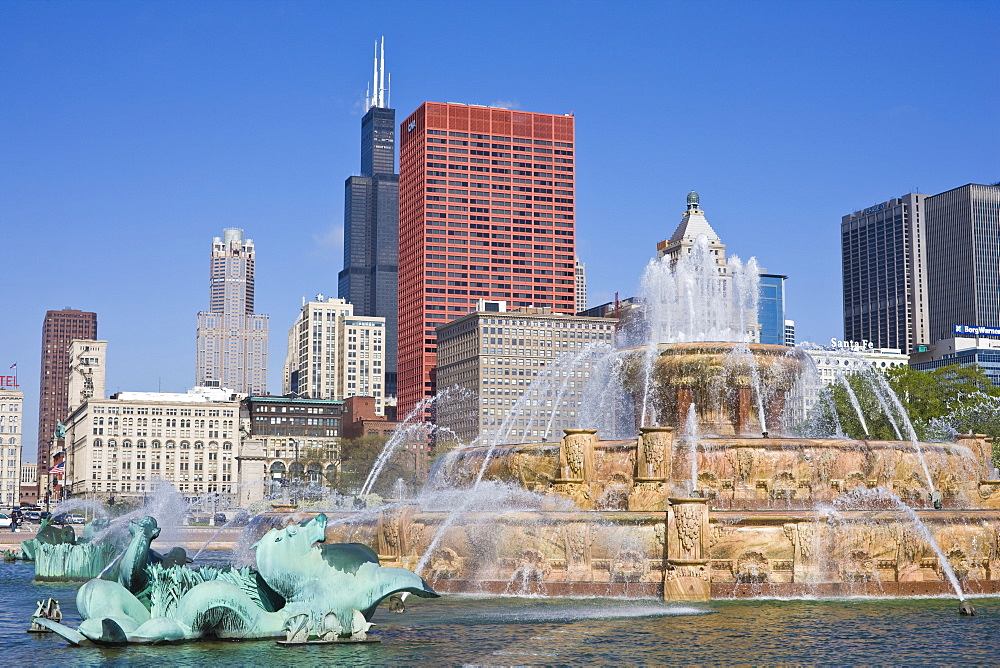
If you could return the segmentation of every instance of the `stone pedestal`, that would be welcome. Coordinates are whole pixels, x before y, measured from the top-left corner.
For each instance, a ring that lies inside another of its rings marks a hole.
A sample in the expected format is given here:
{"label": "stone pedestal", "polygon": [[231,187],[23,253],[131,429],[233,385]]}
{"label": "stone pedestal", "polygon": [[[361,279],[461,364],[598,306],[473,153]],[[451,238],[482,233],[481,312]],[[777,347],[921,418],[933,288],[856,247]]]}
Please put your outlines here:
{"label": "stone pedestal", "polygon": [[558,478],[554,482],[555,491],[571,499],[580,507],[586,509],[593,509],[595,496],[591,488],[594,480],[594,446],[597,441],[597,429],[566,429],[560,448],[560,457]]}
{"label": "stone pedestal", "polygon": [[709,553],[709,540],[708,507],[706,498],[670,498],[667,515],[667,563],[664,572],[664,599],[676,601],[709,601],[711,572]]}
{"label": "stone pedestal", "polygon": [[268,490],[265,490],[267,480],[264,444],[263,439],[242,439],[236,458],[236,478],[239,491],[238,505],[245,507],[263,500]]}
{"label": "stone pedestal", "polygon": [[666,482],[671,476],[674,451],[673,447],[675,432],[674,427],[643,427],[637,445],[632,489],[628,501],[628,511],[653,511],[666,510]]}

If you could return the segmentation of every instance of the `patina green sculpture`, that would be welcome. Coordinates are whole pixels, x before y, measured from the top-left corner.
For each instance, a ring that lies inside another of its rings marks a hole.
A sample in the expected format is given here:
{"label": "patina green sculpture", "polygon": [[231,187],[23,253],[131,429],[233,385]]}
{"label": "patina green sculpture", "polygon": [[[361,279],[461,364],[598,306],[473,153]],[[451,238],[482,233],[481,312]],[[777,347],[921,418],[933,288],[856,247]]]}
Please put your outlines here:
{"label": "patina green sculpture", "polygon": [[83,581],[96,576],[104,570],[120,550],[122,546],[112,539],[97,541],[92,540],[108,527],[109,521],[105,518],[98,518],[85,526],[82,537],[78,539],[72,526],[57,527],[45,519],[34,538],[21,542],[21,554],[23,559],[35,562],[36,579],[46,581]]}
{"label": "patina green sculpture", "polygon": [[[188,569],[181,565],[150,564],[139,570],[138,550],[129,549],[122,555],[116,580],[95,578],[82,586],[77,597],[77,609],[84,620],[77,631],[55,622],[43,623],[74,644],[90,641],[101,644],[152,643],[211,638],[249,639],[285,636],[298,639],[363,639],[379,601],[391,595],[406,591],[425,598],[438,596],[420,577],[405,569],[379,566],[377,555],[363,544],[324,544],[327,519],[322,513],[311,520],[270,531],[256,544],[258,570],[227,568]],[[146,524],[133,531],[133,544],[150,533]]]}

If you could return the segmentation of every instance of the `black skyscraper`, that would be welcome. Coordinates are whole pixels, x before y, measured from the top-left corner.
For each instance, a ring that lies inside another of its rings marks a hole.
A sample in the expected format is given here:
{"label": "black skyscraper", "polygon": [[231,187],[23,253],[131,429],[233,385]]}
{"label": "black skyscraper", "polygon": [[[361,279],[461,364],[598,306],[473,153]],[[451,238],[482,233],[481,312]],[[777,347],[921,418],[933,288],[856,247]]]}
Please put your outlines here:
{"label": "black skyscraper", "polygon": [[386,395],[396,396],[397,344],[398,237],[399,227],[399,177],[395,169],[395,110],[388,107],[388,89],[384,77],[384,43],[376,46],[374,93],[368,99],[368,110],[362,121],[361,158],[361,175],[349,177],[345,182],[344,269],[338,274],[338,296],[353,304],[356,315],[385,317],[387,330],[385,360]]}

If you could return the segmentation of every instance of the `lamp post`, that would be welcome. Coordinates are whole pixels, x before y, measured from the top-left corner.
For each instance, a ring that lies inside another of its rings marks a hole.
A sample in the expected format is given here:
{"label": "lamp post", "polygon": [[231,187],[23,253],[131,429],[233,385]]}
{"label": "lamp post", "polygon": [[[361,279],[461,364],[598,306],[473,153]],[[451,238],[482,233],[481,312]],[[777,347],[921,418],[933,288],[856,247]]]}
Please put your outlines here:
{"label": "lamp post", "polygon": [[[298,440],[291,438],[289,440],[294,444],[295,450],[295,457],[294,464],[296,475],[298,475],[299,463],[299,453]],[[297,489],[295,489],[292,500],[293,504],[297,505]],[[293,486],[295,483],[293,479]]]}

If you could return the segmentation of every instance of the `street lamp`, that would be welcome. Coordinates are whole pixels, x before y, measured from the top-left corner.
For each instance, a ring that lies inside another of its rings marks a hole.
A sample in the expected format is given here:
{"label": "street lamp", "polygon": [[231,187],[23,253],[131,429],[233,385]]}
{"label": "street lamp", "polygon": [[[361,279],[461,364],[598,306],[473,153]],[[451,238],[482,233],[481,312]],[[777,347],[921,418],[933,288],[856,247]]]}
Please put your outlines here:
{"label": "street lamp", "polygon": [[[294,444],[295,450],[295,459],[294,464],[296,475],[298,475],[299,463],[299,453],[298,440],[291,438],[289,440]],[[292,499],[292,503],[297,505],[297,489],[296,489]]]}

